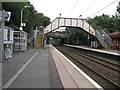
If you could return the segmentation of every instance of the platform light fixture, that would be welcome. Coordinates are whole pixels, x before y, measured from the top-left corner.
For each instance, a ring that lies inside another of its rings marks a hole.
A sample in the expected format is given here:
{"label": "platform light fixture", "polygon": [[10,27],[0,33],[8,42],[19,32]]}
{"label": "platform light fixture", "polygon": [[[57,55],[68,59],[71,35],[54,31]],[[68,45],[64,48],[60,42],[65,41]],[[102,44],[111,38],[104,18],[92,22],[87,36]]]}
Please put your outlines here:
{"label": "platform light fixture", "polygon": [[20,26],[20,30],[23,30],[22,26],[23,26],[22,20],[23,16],[23,11],[25,8],[29,8],[31,6],[28,5],[24,6],[21,10],[21,19]]}
{"label": "platform light fixture", "polygon": [[26,8],[29,8],[31,6],[27,5],[25,6],[21,9],[21,15],[20,28],[20,45],[21,43],[20,48],[19,46],[20,50],[20,54],[21,53],[21,49],[22,49],[21,45],[22,45],[22,41],[21,38],[22,40],[21,35],[23,30],[22,26],[24,26],[24,23],[22,23],[23,14],[23,10]]}

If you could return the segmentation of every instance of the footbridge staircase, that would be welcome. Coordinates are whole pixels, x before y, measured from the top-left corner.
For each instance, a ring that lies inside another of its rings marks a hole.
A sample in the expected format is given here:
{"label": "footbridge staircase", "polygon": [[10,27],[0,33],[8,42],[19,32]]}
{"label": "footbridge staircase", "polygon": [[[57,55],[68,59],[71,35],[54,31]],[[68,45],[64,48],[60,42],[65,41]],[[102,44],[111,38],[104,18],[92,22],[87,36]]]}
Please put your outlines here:
{"label": "footbridge staircase", "polygon": [[98,40],[105,49],[110,49],[112,46],[112,40],[104,31],[100,31],[96,30],[88,23],[86,19],[72,18],[71,18],[58,17],[54,19],[44,30],[44,34],[47,34],[55,30],[60,28],[61,27],[77,27],[83,29],[83,30],[97,38]]}

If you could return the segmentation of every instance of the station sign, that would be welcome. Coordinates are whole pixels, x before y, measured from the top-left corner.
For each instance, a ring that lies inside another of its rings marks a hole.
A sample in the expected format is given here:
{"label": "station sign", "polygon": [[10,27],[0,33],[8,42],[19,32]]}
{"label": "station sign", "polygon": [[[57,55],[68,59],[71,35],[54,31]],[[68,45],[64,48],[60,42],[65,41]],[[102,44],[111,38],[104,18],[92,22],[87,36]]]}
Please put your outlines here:
{"label": "station sign", "polygon": [[0,22],[4,21],[2,19],[2,11],[0,11]]}
{"label": "station sign", "polygon": [[0,11],[0,22],[4,21],[2,22],[8,22],[10,20],[11,12],[5,11]]}

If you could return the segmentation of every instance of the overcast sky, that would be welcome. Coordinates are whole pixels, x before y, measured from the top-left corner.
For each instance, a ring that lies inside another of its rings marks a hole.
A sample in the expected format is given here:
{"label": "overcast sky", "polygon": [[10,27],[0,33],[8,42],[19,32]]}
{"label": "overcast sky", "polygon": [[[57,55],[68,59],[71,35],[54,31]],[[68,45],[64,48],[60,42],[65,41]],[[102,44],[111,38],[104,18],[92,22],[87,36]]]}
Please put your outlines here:
{"label": "overcast sky", "polygon": [[61,17],[66,17],[79,18],[80,15],[82,15],[82,18],[93,17],[96,15],[91,16],[91,15],[100,10],[108,5],[113,2],[116,1],[116,2],[115,3],[111,5],[107,8],[96,14],[97,15],[102,15],[103,13],[111,15],[114,15],[116,12],[116,8],[118,4],[119,0],[116,0],[118,1],[114,0],[29,0],[33,5],[38,12],[43,13],[45,14],[43,15],[50,17],[51,21],[57,17],[59,17],[60,12],[61,13]]}

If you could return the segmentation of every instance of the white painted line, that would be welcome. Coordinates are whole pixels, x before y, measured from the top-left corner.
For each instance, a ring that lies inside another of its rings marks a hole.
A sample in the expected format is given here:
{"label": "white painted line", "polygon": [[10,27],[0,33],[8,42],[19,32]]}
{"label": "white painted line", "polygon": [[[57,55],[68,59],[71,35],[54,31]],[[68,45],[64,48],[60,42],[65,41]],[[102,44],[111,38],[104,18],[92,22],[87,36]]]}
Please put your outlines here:
{"label": "white painted line", "polygon": [[0,62],[0,90],[2,89],[2,62]]}
{"label": "white painted line", "polygon": [[61,53],[61,57],[62,56],[72,65],[85,77],[87,79],[97,88],[100,90],[105,90],[91,78],[86,74],[79,68],[72,62],[60,52],[54,47],[53,47],[60,55]]}
{"label": "white painted line", "polygon": [[4,88],[8,88],[14,81],[20,74],[26,67],[33,59],[38,53],[37,51],[28,61],[16,74],[2,87]]}

